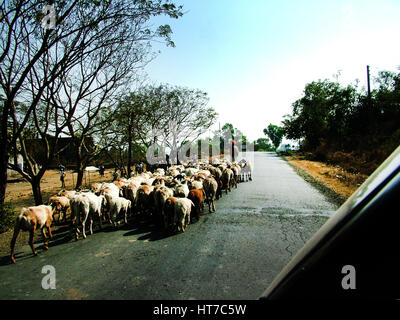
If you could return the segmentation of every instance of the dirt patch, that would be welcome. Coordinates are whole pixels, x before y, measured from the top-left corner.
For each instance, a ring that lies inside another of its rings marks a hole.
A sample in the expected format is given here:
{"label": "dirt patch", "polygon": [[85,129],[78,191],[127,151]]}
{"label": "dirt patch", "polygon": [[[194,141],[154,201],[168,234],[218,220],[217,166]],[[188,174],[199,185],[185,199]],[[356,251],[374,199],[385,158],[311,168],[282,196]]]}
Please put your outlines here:
{"label": "dirt patch", "polygon": [[299,173],[299,175],[322,191],[336,203],[340,205],[355,192],[358,188],[368,177],[367,175],[359,173],[357,174],[349,172],[337,165],[329,165],[322,162],[306,160],[298,156],[294,155],[295,156],[287,156],[283,158]]}
{"label": "dirt patch", "polygon": [[[35,204],[30,183],[26,181],[19,176],[10,177],[11,182],[7,183],[6,198],[6,203],[9,203],[13,205],[16,217],[18,215],[22,207],[34,206]],[[61,184],[59,172],[58,170],[47,170],[41,181],[41,189],[44,203],[47,203],[49,198],[61,190]],[[88,187],[95,182],[111,182],[112,178],[113,168],[105,171],[104,177],[102,177],[96,172],[86,173],[83,182],[83,187]],[[0,234],[0,257],[10,253],[10,244],[14,230],[10,230]],[[73,190],[77,179],[77,174],[67,170],[65,180],[66,189]],[[20,232],[15,247],[16,251],[23,246],[28,244],[29,234],[28,232]],[[58,229],[66,226],[53,223],[52,230],[53,234],[57,234]],[[42,237],[40,231],[38,230],[35,235],[35,243],[40,243],[41,245]],[[57,220],[57,215],[55,217]]]}
{"label": "dirt patch", "polygon": [[84,293],[81,289],[77,288],[69,288],[66,295],[66,300],[81,300],[85,299],[88,295]]}

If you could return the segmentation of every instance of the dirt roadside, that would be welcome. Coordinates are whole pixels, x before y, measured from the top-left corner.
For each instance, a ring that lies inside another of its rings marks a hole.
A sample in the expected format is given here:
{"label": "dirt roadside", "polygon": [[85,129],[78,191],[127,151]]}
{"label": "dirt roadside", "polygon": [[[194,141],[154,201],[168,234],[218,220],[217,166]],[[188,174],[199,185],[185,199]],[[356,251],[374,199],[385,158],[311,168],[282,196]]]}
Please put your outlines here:
{"label": "dirt roadside", "polygon": [[340,205],[346,201],[368,177],[366,174],[356,174],[350,173],[337,165],[331,165],[321,162],[305,160],[300,156],[295,155],[293,156],[283,156],[282,158],[288,162],[299,175],[312,184],[318,189],[328,196],[331,200]]}

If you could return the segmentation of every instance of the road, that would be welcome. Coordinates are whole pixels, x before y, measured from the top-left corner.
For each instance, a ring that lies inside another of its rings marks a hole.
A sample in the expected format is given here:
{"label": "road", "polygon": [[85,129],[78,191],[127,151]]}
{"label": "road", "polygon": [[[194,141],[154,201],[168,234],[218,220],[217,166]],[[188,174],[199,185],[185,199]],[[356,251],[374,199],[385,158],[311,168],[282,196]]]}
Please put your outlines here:
{"label": "road", "polygon": [[[9,264],[8,257],[0,257],[0,299],[146,299],[150,300],[163,299],[169,300],[206,299],[216,300],[235,299],[257,299],[280,271],[300,249],[337,209],[325,196],[306,182],[283,160],[274,153],[255,153],[253,181],[241,183],[233,191],[216,202],[217,212],[209,215],[207,206],[199,222],[189,225],[185,233],[174,235],[166,235],[155,226],[143,223],[114,230],[110,227],[76,242],[67,237],[68,231],[56,235],[50,245],[49,251],[44,251],[40,241],[37,245],[39,254],[35,257],[31,254],[30,247],[26,246],[16,252],[16,265]],[[42,279],[47,275],[41,271],[44,265],[54,266],[57,289],[42,289]]]}

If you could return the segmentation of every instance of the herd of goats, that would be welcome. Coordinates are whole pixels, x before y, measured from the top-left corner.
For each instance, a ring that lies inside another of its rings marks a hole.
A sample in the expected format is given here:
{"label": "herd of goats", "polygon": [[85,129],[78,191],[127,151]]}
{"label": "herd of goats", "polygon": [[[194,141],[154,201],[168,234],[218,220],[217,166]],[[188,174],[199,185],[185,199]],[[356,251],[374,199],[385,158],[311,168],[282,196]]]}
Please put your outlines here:
{"label": "herd of goats", "polygon": [[[99,222],[99,227],[102,228],[102,222],[106,221],[115,226],[122,222],[126,224],[131,217],[143,217],[150,218],[169,232],[184,232],[187,225],[195,219],[199,221],[200,213],[204,208],[204,203],[208,204],[209,212],[215,212],[215,201],[221,197],[224,189],[227,194],[233,188],[237,188],[238,182],[252,180],[252,162],[243,159],[238,162],[231,162],[225,159],[214,159],[212,163],[206,162],[191,163],[186,165],[173,165],[167,168],[157,168],[152,172],[148,171],[137,174],[129,178],[121,178],[109,183],[93,183],[90,190],[73,191],[63,190],[49,199],[49,204],[23,208],[17,218],[11,243],[11,261],[15,264],[14,250],[16,239],[20,230],[30,231],[29,242],[33,254],[37,255],[33,241],[35,230],[40,229],[44,239],[44,249],[48,251],[48,243],[52,236],[50,228],[53,222],[53,216],[58,215],[57,223],[66,222],[68,212],[74,233],[77,241],[80,233],[86,239],[85,225],[88,220],[89,226],[89,233],[93,234],[93,221],[95,217]],[[45,228],[49,234],[47,238]]]}

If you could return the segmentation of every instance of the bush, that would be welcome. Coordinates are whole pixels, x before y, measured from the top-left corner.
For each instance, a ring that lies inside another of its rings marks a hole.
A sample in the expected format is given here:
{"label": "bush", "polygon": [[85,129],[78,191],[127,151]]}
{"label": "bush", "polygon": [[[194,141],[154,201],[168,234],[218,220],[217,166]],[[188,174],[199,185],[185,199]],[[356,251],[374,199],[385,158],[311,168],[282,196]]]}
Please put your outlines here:
{"label": "bush", "polygon": [[277,154],[280,156],[292,156],[296,153],[292,150],[290,149],[288,149],[284,151],[277,151]]}
{"label": "bush", "polygon": [[11,228],[12,228],[15,222],[15,212],[13,207],[9,204],[2,204],[4,205],[0,205],[0,233],[6,232],[7,231]]}

